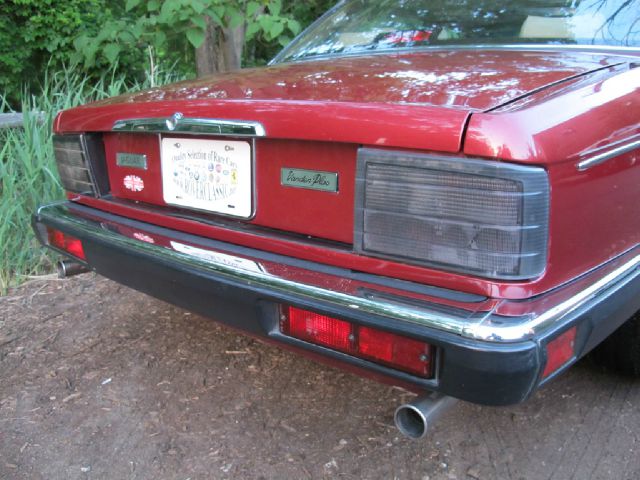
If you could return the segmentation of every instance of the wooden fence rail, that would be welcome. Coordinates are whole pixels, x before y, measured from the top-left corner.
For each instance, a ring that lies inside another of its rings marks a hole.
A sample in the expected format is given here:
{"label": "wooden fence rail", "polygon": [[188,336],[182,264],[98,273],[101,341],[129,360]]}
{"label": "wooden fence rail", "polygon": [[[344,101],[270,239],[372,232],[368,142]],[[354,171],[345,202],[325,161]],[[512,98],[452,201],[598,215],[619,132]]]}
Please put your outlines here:
{"label": "wooden fence rail", "polygon": [[[19,128],[23,126],[23,113],[5,113],[0,115],[0,130],[8,128]],[[44,121],[45,116],[45,112],[37,112],[37,118],[38,122]]]}

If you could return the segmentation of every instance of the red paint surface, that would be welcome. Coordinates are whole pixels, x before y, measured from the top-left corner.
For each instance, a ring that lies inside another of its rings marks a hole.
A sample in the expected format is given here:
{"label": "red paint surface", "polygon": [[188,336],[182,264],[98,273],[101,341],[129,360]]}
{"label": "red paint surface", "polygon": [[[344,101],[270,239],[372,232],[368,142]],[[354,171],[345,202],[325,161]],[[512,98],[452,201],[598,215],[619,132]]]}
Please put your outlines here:
{"label": "red paint surface", "polygon": [[574,83],[571,88],[552,90],[553,96],[545,92],[529,97],[526,103],[512,110],[474,114],[470,120],[464,144],[464,153],[468,155],[511,160],[524,163],[551,164],[575,161],[582,155],[603,145],[640,133],[640,68],[630,69],[624,65],[584,77],[582,81]]}
{"label": "red paint surface", "polygon": [[445,109],[429,106],[401,104],[391,105],[383,103],[370,104],[358,103],[273,100],[269,101],[241,100],[225,101],[174,100],[141,105],[129,103],[115,106],[86,107],[64,111],[57,118],[55,130],[59,133],[110,131],[117,120],[146,117],[168,117],[180,111],[185,117],[247,120],[258,121],[265,127],[268,137],[274,139],[317,140],[333,142],[429,149],[446,152],[460,151],[462,134],[469,113],[463,110]]}
{"label": "red paint surface", "polygon": [[[349,243],[353,242],[354,198],[356,158],[357,150],[355,145],[314,142],[257,140],[257,213],[253,223],[281,230],[294,232]],[[338,173],[338,192],[334,193],[286,186],[281,185],[281,168],[294,168]]]}
{"label": "red paint surface", "polygon": [[[106,155],[111,193],[116,197],[151,203],[162,203],[162,186],[158,136],[153,134],[146,135],[114,134],[110,133],[103,136]],[[116,162],[116,155],[118,153],[140,154],[147,156],[147,169],[118,166]],[[144,183],[145,188],[137,193],[125,187],[125,176],[134,175],[140,177]]]}
{"label": "red paint surface", "polygon": [[[463,147],[464,155],[540,165],[548,168],[551,184],[551,218],[548,268],[540,278],[519,282],[499,282],[361,256],[344,249],[322,247],[316,244],[173,218],[129,204],[117,204],[83,197],[82,202],[117,214],[211,238],[337,266],[500,298],[529,298],[567,282],[640,243],[640,214],[636,188],[640,183],[640,155],[637,150],[582,173],[574,167],[580,159],[603,144],[640,134],[640,69],[632,70],[622,64],[629,58],[573,52],[445,51],[421,54],[376,56],[288,65],[240,72],[131,95],[67,111],[58,117],[56,127],[59,132],[109,130],[117,119],[167,116],[179,110],[186,116],[253,120],[263,122],[269,138],[257,140],[257,205],[256,224],[350,243],[353,229],[353,184],[356,148],[358,144],[454,153],[460,150],[466,119],[471,116]],[[340,189],[338,195],[280,187],[279,172],[282,166],[340,172]],[[145,153],[159,167],[157,136],[106,135],[107,156],[126,147],[130,153]],[[146,197],[134,197],[144,202],[162,204],[158,171],[152,165],[145,175]],[[564,82],[519,99],[526,92],[569,78]],[[119,179],[130,171],[110,171],[116,190]],[[480,112],[513,100],[509,105],[489,113]]]}
{"label": "red paint surface", "polygon": [[480,111],[495,107],[537,88],[592,70],[620,62],[618,57],[599,54],[573,52],[557,53],[527,51],[489,50],[438,50],[430,52],[401,53],[355,57],[334,58],[329,60],[278,65],[264,68],[244,70],[185,82],[110,99],[82,108],[111,105],[136,104],[139,109],[146,109],[149,103],[180,101],[212,102],[223,100],[255,101],[336,102],[367,104],[390,103],[408,103]]}
{"label": "red paint surface", "polygon": [[455,50],[397,55],[381,55],[284,65],[243,71],[191,81],[114,98],[63,112],[56,122],[57,132],[109,131],[117,120],[145,117],[167,117],[178,111],[189,117],[247,119],[262,122],[270,138],[309,139],[338,142],[423,149],[445,152],[457,152],[460,148],[463,129],[469,112],[493,108],[543,86],[618,62],[617,57],[580,53],[553,54],[544,52],[498,51],[482,52]]}
{"label": "red paint surface", "polygon": [[[348,243],[352,242],[353,228],[356,146],[347,144],[259,139],[256,143],[256,170],[254,174],[256,183],[254,204],[258,206],[255,216],[249,223],[285,231],[298,233]],[[167,206],[163,196],[159,136],[154,134],[133,134],[111,133],[104,135],[105,149],[112,195],[119,198],[128,199],[155,205]],[[288,168],[326,171],[338,174],[339,189],[337,193],[281,186],[281,168]],[[147,158],[147,170],[117,166],[116,157],[117,152],[126,153],[145,154]],[[145,189],[137,193],[125,188],[125,178],[130,175],[137,175],[144,181]]]}
{"label": "red paint surface", "polygon": [[640,68],[630,69],[625,66],[595,76],[590,83],[586,79],[567,91],[560,91],[551,96],[544,95],[534,96],[522,107],[504,112],[475,114],[471,119],[464,146],[465,154],[475,157],[485,157],[546,166],[549,171],[551,186],[550,240],[547,272],[540,283],[552,285],[565,282],[640,244],[640,206],[638,194],[640,182],[640,149],[630,152],[583,172],[577,171],[576,164],[605,145],[625,139],[640,139]]}

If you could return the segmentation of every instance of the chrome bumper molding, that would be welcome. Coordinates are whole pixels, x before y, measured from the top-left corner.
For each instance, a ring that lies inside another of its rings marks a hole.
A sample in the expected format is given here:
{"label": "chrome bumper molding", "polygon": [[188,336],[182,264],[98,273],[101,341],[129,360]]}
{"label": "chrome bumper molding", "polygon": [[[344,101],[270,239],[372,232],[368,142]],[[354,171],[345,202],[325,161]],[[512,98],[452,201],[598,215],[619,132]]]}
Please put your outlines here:
{"label": "chrome bumper molding", "polygon": [[[36,224],[50,224],[86,239],[181,266],[216,275],[238,283],[266,290],[277,298],[279,293],[321,302],[346,311],[352,311],[384,317],[392,321],[405,322],[459,335],[469,339],[489,342],[508,343],[528,340],[570,320],[573,312],[589,308],[640,276],[640,255],[637,248],[608,263],[606,267],[593,271],[568,285],[529,300],[497,300],[490,311],[477,312],[481,304],[467,303],[469,310],[435,305],[432,296],[430,302],[416,302],[415,295],[405,296],[401,289],[388,296],[389,289],[385,289],[384,296],[373,296],[366,293],[366,284],[349,280],[336,275],[301,267],[237,255],[228,251],[207,248],[211,255],[196,255],[135,239],[103,227],[101,223],[71,212],[67,206],[55,204],[39,208],[36,218]],[[510,311],[518,311],[517,316],[505,315]],[[259,268],[247,268],[248,263]],[[96,218],[103,213],[96,211]],[[145,224],[140,223],[140,228],[144,229]],[[197,245],[197,236],[192,241]]]}

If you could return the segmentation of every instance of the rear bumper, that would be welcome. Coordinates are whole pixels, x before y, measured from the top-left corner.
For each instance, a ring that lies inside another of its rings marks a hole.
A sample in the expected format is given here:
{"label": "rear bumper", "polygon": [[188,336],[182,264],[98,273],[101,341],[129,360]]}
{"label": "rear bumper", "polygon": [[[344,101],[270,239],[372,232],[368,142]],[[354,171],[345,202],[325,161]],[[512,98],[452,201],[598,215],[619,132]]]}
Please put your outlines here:
{"label": "rear bumper", "polygon": [[[46,225],[82,239],[88,265],[95,271],[118,282],[246,332],[337,363],[416,389],[434,390],[472,402],[495,405],[513,404],[525,400],[542,382],[539,377],[546,363],[544,344],[575,324],[578,328],[574,358],[560,372],[595,346],[640,308],[640,253],[637,248],[568,285],[536,298],[524,301],[490,299],[341,269],[223,243],[111,215],[101,211],[67,202],[42,208],[34,215],[34,229],[42,244],[47,244]],[[278,329],[280,308],[284,303],[426,341],[437,348],[436,375],[431,379],[423,379],[283,335]]]}

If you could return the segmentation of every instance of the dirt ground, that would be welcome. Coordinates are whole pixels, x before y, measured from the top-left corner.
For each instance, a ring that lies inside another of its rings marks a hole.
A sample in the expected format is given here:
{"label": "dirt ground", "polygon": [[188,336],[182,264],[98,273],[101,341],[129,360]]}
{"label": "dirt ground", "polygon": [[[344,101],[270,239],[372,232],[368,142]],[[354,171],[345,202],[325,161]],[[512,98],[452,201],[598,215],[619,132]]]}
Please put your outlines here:
{"label": "dirt ground", "polygon": [[91,273],[65,280],[35,281],[0,299],[0,479],[279,479],[330,478],[359,479],[640,479],[640,382],[612,375],[585,361],[523,405],[498,409],[460,403],[435,426],[430,437],[422,442],[403,439],[393,427],[392,412],[399,403],[411,397],[406,392],[325,367],[219,327],[215,323],[123,287]]}

